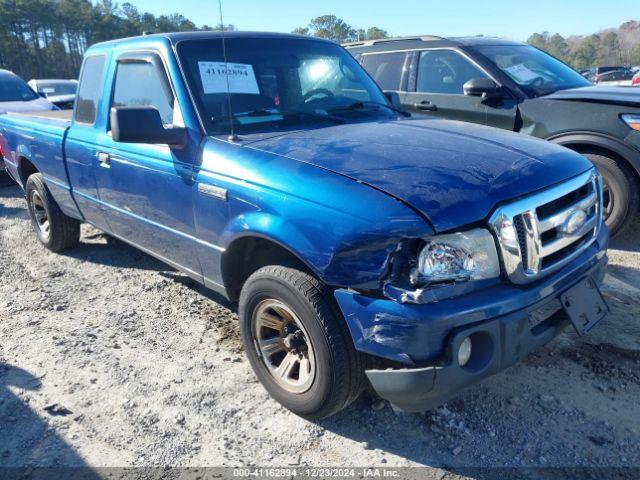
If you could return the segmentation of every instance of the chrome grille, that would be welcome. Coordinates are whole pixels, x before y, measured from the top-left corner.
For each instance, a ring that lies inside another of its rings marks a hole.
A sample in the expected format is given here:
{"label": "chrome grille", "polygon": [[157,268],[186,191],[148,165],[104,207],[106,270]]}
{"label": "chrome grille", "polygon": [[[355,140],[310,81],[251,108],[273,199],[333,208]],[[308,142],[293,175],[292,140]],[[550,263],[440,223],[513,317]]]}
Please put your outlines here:
{"label": "chrome grille", "polygon": [[492,215],[490,222],[498,241],[504,268],[510,280],[517,284],[525,284],[549,274],[561,267],[577,256],[594,241],[602,222],[602,189],[601,178],[593,168],[592,170],[544,191],[500,207]]}

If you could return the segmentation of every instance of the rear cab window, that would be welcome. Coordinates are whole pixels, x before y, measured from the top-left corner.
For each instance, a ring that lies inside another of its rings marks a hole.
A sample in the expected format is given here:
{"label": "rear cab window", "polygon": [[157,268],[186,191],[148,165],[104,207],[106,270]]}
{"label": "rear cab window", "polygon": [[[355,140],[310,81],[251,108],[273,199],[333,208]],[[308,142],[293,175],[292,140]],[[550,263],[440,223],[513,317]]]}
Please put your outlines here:
{"label": "rear cab window", "polygon": [[78,91],[74,116],[75,122],[87,124],[94,124],[96,120],[97,110],[97,106],[102,90],[102,84],[104,69],[106,58],[103,54],[86,57],[83,68]]}
{"label": "rear cab window", "polygon": [[369,73],[383,90],[388,90],[397,91],[401,90],[402,77],[405,69],[406,52],[391,52],[385,53],[364,54],[361,59],[361,64]]}

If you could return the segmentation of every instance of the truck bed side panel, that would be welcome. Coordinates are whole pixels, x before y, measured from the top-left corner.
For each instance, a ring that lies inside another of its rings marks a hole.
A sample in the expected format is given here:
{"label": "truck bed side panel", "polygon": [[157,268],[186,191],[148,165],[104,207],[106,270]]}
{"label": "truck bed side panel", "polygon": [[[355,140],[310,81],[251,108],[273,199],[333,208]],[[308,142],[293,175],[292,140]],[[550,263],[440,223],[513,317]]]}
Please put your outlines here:
{"label": "truck bed side panel", "polygon": [[31,163],[44,176],[46,183],[55,199],[64,213],[75,218],[82,218],[73,198],[67,173],[64,155],[64,140],[70,123],[64,118],[47,117],[21,114],[8,114],[0,116],[0,132],[7,140],[10,150],[6,156],[5,161],[8,168],[24,189],[26,180],[24,176],[27,169],[25,160]]}

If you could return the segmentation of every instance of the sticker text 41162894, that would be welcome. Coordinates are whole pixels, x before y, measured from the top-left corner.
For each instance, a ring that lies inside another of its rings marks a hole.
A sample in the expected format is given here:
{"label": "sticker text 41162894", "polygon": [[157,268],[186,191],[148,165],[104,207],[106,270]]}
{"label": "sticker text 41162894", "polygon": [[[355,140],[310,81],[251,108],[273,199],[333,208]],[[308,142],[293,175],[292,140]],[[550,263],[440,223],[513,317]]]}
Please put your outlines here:
{"label": "sticker text 41162894", "polygon": [[229,93],[246,94],[254,94],[258,95],[260,92],[252,65],[232,63],[199,61],[198,65],[203,88],[205,94],[226,93],[228,88]]}

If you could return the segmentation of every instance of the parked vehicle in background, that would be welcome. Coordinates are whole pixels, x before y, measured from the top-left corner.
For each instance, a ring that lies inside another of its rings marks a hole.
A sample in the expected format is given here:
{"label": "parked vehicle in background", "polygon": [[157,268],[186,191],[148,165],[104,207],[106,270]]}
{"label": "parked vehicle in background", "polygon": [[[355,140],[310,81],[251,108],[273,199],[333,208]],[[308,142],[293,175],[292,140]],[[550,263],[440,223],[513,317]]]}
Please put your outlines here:
{"label": "parked vehicle in background", "polygon": [[640,72],[639,72],[635,74],[632,79],[632,86],[640,86]]}
{"label": "parked vehicle in background", "polygon": [[594,82],[598,85],[621,86],[631,86],[634,73],[629,69],[625,68],[623,69],[613,70],[602,73],[595,76]]}
{"label": "parked vehicle in background", "polygon": [[619,65],[620,66],[605,66],[595,67],[594,72],[596,76],[598,75],[602,75],[613,71],[624,70],[628,69],[628,67]]}
{"label": "parked vehicle in background", "polygon": [[73,109],[78,84],[77,80],[53,79],[31,79],[28,83],[33,90],[57,106],[62,109]]}
{"label": "parked vehicle in background", "polygon": [[[45,111],[52,110],[57,108],[53,104],[37,95],[20,77],[7,70],[0,69],[0,114],[7,112],[34,111]],[[0,185],[5,185],[12,182],[5,170],[5,166],[0,153]]]}
{"label": "parked vehicle in background", "polygon": [[579,73],[592,83],[595,82],[595,68],[591,68],[589,69],[585,69],[579,70]]}
{"label": "parked vehicle in background", "polygon": [[237,32],[199,32],[143,36],[91,46],[84,59],[75,111],[46,116],[0,115],[0,142],[11,174],[25,190],[34,229],[43,245],[54,252],[75,246],[79,242],[80,222],[86,222],[155,256],[239,304],[240,329],[247,356],[258,378],[274,398],[297,414],[312,418],[332,415],[356,399],[365,386],[365,374],[377,392],[398,407],[417,412],[441,404],[467,386],[501,370],[552,339],[571,323],[583,334],[606,316],[607,308],[597,290],[605,274],[608,231],[602,221],[600,176],[587,158],[534,138],[462,123],[406,118],[406,113],[393,107],[353,57],[333,42],[302,36]]}
{"label": "parked vehicle in background", "polygon": [[564,146],[585,155],[599,168],[605,180],[604,213],[607,224],[613,233],[618,233],[638,212],[640,186],[640,96],[635,89],[619,87],[597,87],[567,65],[542,51],[522,43],[483,37],[449,39],[427,36],[351,43],[346,46],[383,88],[397,92],[402,107],[416,114],[477,123],[536,136]]}

